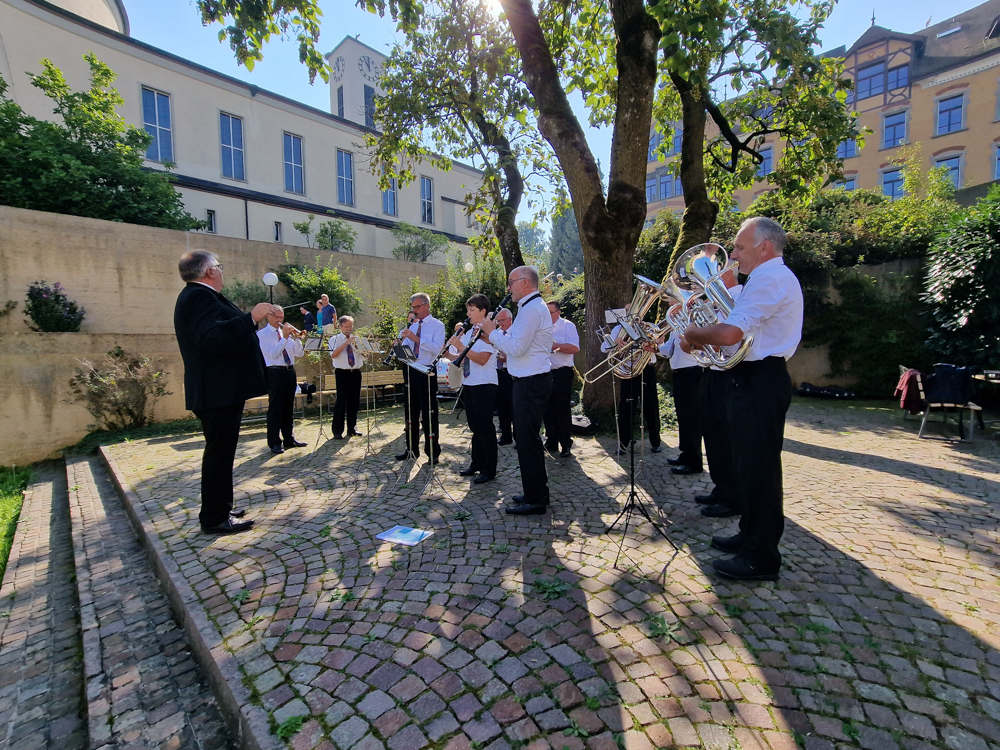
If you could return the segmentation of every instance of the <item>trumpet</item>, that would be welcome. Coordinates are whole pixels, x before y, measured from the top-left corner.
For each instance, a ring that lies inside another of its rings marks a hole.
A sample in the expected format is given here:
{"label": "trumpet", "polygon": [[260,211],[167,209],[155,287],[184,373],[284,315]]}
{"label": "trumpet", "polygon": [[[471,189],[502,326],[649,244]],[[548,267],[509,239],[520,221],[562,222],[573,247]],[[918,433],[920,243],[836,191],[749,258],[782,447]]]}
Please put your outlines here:
{"label": "trumpet", "polygon": [[283,323],[283,334],[285,338],[295,338],[304,339],[308,336],[308,332],[297,329],[289,323]]}
{"label": "trumpet", "polygon": [[390,365],[396,357],[392,350],[396,346],[401,344],[404,333],[414,321],[416,316],[411,311],[408,316],[407,325],[402,328],[395,339],[390,343],[388,351],[382,365]]}

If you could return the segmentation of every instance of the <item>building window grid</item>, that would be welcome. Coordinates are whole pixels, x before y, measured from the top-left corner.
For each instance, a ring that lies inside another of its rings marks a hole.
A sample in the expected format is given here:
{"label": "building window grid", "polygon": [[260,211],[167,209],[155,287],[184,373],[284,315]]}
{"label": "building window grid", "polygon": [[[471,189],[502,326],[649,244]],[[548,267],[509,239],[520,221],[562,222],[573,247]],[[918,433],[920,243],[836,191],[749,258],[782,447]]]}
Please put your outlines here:
{"label": "building window grid", "polygon": [[883,194],[893,200],[903,197],[904,193],[903,186],[903,178],[901,169],[893,169],[884,171],[881,176]]}
{"label": "building window grid", "polygon": [[883,119],[883,148],[891,148],[904,144],[906,139],[906,112],[898,112],[885,115]]}
{"label": "building window grid", "polygon": [[762,162],[758,165],[757,174],[757,178],[764,178],[773,171],[773,151],[772,147],[767,147],[760,150],[760,154],[762,157]]}
{"label": "building window grid", "polygon": [[345,115],[344,86],[339,86],[337,89],[337,116],[343,119]]}
{"label": "building window grid", "polygon": [[665,137],[660,133],[655,131],[651,133],[648,150],[647,158],[647,162],[658,161],[658,155],[656,151]]}
{"label": "building window grid", "polygon": [[964,95],[960,95],[938,100],[937,124],[936,135],[941,135],[962,130],[964,107]]}
{"label": "building window grid", "polygon": [[994,179],[1000,179],[1000,145],[994,145]]}
{"label": "building window grid", "polygon": [[895,68],[889,69],[887,73],[887,88],[891,91],[908,86],[908,63]]}
{"label": "building window grid", "polygon": [[302,138],[288,133],[283,133],[284,182],[286,191],[300,194],[304,194],[304,175],[302,155]]}
{"label": "building window grid", "polygon": [[396,178],[390,179],[390,187],[382,191],[382,210],[383,214],[395,216],[398,215],[397,192],[397,185]]}
{"label": "building window grid", "polygon": [[337,149],[337,187],[338,201],[340,204],[354,206],[353,174],[353,153],[344,151]]}
{"label": "building window grid", "polygon": [[682,128],[678,127],[673,130],[672,140],[671,156],[680,153],[682,144],[682,137],[683,133]]}
{"label": "building window grid", "polygon": [[857,144],[856,139],[848,139],[843,141],[838,145],[836,154],[837,158],[844,159],[853,157],[857,155]]}
{"label": "building window grid", "polygon": [[150,160],[165,163],[173,161],[170,101],[169,95],[147,87],[142,86],[142,102],[144,129],[153,137],[146,151],[146,158]]}
{"label": "building window grid", "polygon": [[217,233],[216,211],[209,208],[206,212],[206,226],[205,231],[208,233]]}
{"label": "building window grid", "polygon": [[274,237],[274,241],[279,243],[283,241],[282,226],[282,222],[278,221],[274,221],[274,230],[273,235]]}
{"label": "building window grid", "polygon": [[646,181],[646,201],[648,204],[657,200],[657,195],[656,186],[657,182],[655,176],[649,176]]}
{"label": "building window grid", "polygon": [[835,187],[847,191],[854,191],[857,187],[857,177],[851,176],[853,177],[846,178],[835,183]]}
{"label": "building window grid", "polygon": [[375,115],[375,88],[365,85],[364,88],[364,109],[365,123],[366,127],[375,128],[374,113]]}
{"label": "building window grid", "polygon": [[430,225],[434,225],[434,214],[433,181],[431,178],[421,176],[420,180],[421,198],[421,222]]}
{"label": "building window grid", "polygon": [[939,158],[935,160],[935,168],[946,168],[948,171],[948,176],[951,180],[955,189],[961,188],[961,154],[957,154],[951,156]]}
{"label": "building window grid", "polygon": [[220,135],[222,166],[222,173],[224,177],[239,180],[245,180],[243,135],[242,118],[224,113],[220,113]]}
{"label": "building window grid", "polygon": [[668,199],[672,197],[673,189],[673,176],[667,172],[666,174],[661,174],[659,178],[659,195],[660,199]]}
{"label": "building window grid", "polygon": [[856,98],[858,101],[875,96],[883,94],[885,89],[885,66],[884,62],[880,62],[861,69],[858,72],[856,90]]}

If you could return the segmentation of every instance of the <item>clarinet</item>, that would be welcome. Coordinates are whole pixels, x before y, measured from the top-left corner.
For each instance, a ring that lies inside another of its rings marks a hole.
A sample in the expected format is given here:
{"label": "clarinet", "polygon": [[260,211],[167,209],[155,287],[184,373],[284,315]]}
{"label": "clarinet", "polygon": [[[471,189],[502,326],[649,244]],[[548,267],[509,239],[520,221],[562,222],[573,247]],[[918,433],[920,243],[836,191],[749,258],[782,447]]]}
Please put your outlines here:
{"label": "clarinet", "polygon": [[[472,348],[482,335],[482,328],[477,328],[473,334],[468,345],[465,349],[452,363],[460,368],[466,357]],[[511,294],[508,293],[493,312],[487,315],[492,321],[498,315],[501,310],[505,308],[511,299]]]}
{"label": "clarinet", "polygon": [[393,348],[401,343],[403,334],[414,321],[414,315],[411,311],[409,315],[407,324],[399,333],[395,340],[390,344],[389,349],[383,363],[384,367],[390,365],[396,358],[392,350]]}
{"label": "clarinet", "polygon": [[[453,335],[460,337],[466,333],[471,327],[471,319],[467,316],[465,320],[461,322],[458,328]],[[443,359],[449,348],[446,341],[445,345],[428,367],[432,372],[436,372],[436,366],[441,359]]]}

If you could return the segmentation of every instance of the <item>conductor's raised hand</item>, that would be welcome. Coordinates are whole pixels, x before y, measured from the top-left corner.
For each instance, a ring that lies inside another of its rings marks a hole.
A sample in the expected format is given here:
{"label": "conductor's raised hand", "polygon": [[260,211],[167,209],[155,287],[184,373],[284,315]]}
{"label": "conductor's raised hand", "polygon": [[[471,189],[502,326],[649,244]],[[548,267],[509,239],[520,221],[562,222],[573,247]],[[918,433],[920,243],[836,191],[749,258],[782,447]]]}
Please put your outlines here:
{"label": "conductor's raised hand", "polygon": [[250,314],[254,322],[259,323],[265,319],[267,315],[276,313],[280,308],[269,303],[262,302],[255,305]]}

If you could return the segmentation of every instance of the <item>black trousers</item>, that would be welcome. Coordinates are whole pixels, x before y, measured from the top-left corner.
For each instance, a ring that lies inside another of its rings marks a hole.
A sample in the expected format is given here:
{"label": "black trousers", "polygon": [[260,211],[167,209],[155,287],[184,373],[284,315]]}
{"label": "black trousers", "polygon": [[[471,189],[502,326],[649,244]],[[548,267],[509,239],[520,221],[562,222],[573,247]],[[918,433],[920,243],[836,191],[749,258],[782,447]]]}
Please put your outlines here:
{"label": "black trousers", "polygon": [[783,503],[783,484],[781,456],[785,418],[791,399],[791,383],[785,360],[780,357],[769,357],[763,360],[741,363],[732,369],[732,396],[730,402],[730,422],[735,468],[742,495],[743,513],[740,522],[741,554],[753,564],[767,570],[775,570],[782,564],[778,547],[784,528]]}
{"label": "black trousers", "polygon": [[206,443],[203,455],[202,467],[200,524],[206,528],[216,526],[227,520],[233,507],[233,467],[245,401],[230,405],[194,411],[200,420]]}
{"label": "black trousers", "polygon": [[498,451],[496,436],[493,424],[493,414],[496,400],[497,384],[479,384],[481,385],[465,386],[462,391],[464,397],[467,421],[472,435],[471,454],[472,454],[470,467],[483,475],[492,476],[496,475]]}
{"label": "black trousers", "polygon": [[735,469],[733,444],[730,422],[731,418],[732,372],[708,369],[702,373],[700,395],[701,422],[707,461],[711,478],[715,486],[712,493],[718,503],[742,510],[740,490]]}
{"label": "black trousers", "polygon": [[537,505],[548,505],[549,495],[542,442],[540,436],[540,430],[545,410],[549,401],[552,387],[552,376],[551,372],[522,378],[514,378],[513,387],[513,427],[517,440],[516,444],[525,503]]}
{"label": "black trousers", "polygon": [[655,447],[661,444],[659,406],[655,365],[649,364],[642,371],[638,378],[619,379],[620,394],[618,416],[618,433],[620,442],[627,445],[630,441],[638,424],[637,416],[640,398],[642,402],[642,415],[651,446]]}
{"label": "black trousers", "polygon": [[496,405],[496,411],[498,419],[501,439],[512,439],[512,398],[513,380],[506,368],[497,368],[498,383]]}
{"label": "black trousers", "polygon": [[572,443],[572,419],[571,400],[572,384],[574,371],[572,367],[562,367],[551,370],[552,385],[549,400],[544,413],[544,420],[546,439],[546,443],[553,447],[557,445],[563,450],[568,450]]}
{"label": "black trousers", "polygon": [[281,445],[282,441],[287,445],[294,440],[293,429],[293,414],[296,383],[296,375],[294,369],[267,367],[266,372],[269,402],[267,417],[267,441],[269,446]]}
{"label": "black trousers", "polygon": [[698,469],[703,468],[701,415],[700,406],[700,392],[703,368],[699,366],[692,366],[673,370],[673,393],[676,413],[678,421],[680,460],[683,465]]}
{"label": "black trousers", "polygon": [[419,455],[421,423],[423,427],[425,452],[429,456],[438,456],[441,451],[438,439],[438,427],[437,376],[423,373],[404,366],[404,383],[406,387],[406,398],[404,402],[405,417],[408,427],[406,434],[407,449],[415,455]]}
{"label": "black trousers", "polygon": [[346,417],[347,433],[353,433],[356,429],[358,410],[359,412],[362,377],[362,373],[360,369],[336,368],[334,372],[337,395],[332,421],[332,431],[335,436],[343,436]]}

